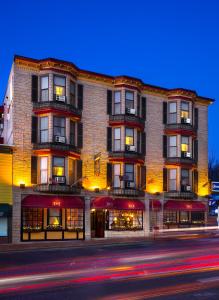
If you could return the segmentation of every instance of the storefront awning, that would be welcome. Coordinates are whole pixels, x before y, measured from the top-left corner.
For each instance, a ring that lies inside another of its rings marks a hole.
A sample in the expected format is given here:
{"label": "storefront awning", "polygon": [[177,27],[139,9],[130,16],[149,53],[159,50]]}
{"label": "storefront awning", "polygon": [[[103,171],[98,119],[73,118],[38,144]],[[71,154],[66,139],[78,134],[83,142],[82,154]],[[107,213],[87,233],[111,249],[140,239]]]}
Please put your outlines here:
{"label": "storefront awning", "polygon": [[118,210],[145,210],[145,205],[140,200],[123,198],[102,197],[101,197],[96,197],[91,203],[91,208],[94,209],[106,209],[113,210],[111,209]]}
{"label": "storefront awning", "polygon": [[62,196],[42,195],[27,195],[22,201],[22,207],[35,208],[55,208],[53,207],[60,208],[79,208],[83,209],[84,207],[84,201],[81,197],[75,196]]}
{"label": "storefront awning", "polygon": [[0,217],[8,217],[12,215],[12,206],[9,204],[3,203],[5,204],[0,204]]}
{"label": "storefront awning", "polygon": [[168,200],[164,205],[164,210],[170,210],[187,211],[206,211],[207,208],[206,207],[204,203],[196,201],[184,201]]}
{"label": "storefront awning", "polygon": [[159,200],[155,199],[150,199],[150,210],[158,211],[161,210],[161,202]]}

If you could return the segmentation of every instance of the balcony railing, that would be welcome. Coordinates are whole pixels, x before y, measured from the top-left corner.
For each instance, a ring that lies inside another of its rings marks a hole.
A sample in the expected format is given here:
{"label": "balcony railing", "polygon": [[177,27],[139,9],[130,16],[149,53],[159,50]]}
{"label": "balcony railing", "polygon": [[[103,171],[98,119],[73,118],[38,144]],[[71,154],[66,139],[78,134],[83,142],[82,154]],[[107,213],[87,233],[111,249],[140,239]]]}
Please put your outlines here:
{"label": "balcony railing", "polygon": [[131,158],[144,159],[144,157],[145,155],[141,153],[133,151],[129,151],[125,150],[127,151],[115,151],[109,152],[109,157],[120,158]]}
{"label": "balcony railing", "polygon": [[62,151],[73,152],[80,153],[80,149],[77,147],[73,145],[62,143],[50,142],[46,142],[48,143],[42,143],[34,144],[33,146],[33,150],[37,150],[48,149]]}
{"label": "balcony railing", "polygon": [[132,197],[144,197],[145,192],[142,190],[140,190],[132,188],[117,188],[111,187],[111,188],[108,193],[109,193],[109,195],[121,196]]}
{"label": "balcony railing", "polygon": [[165,159],[165,163],[168,164],[194,164],[196,163],[196,160],[192,158],[178,157],[168,157]]}
{"label": "balcony railing", "polygon": [[187,192],[175,191],[177,192],[173,191],[169,191],[171,192],[165,192],[164,195],[165,198],[178,198],[189,199],[193,199],[197,198],[197,195],[193,192]]}
{"label": "balcony railing", "polygon": [[64,103],[66,102],[56,101],[46,101],[44,102],[34,102],[33,105],[34,110],[41,109],[47,109],[47,108],[64,111],[71,113],[80,117],[81,117],[81,110],[77,108],[70,104]]}
{"label": "balcony railing", "polygon": [[197,129],[197,128],[191,124],[181,123],[178,123],[174,124],[167,124],[165,125],[165,129],[170,130],[180,130],[195,131],[196,133]]}
{"label": "balcony railing", "polygon": [[129,122],[140,123],[141,125],[145,125],[145,120],[142,118],[138,116],[126,114],[125,115],[121,114],[117,115],[110,115],[109,117],[109,121],[122,122]]}
{"label": "balcony railing", "polygon": [[34,189],[35,192],[50,193],[54,193],[71,194],[80,194],[81,192],[81,188],[79,187],[67,185],[51,184],[39,184],[35,186]]}

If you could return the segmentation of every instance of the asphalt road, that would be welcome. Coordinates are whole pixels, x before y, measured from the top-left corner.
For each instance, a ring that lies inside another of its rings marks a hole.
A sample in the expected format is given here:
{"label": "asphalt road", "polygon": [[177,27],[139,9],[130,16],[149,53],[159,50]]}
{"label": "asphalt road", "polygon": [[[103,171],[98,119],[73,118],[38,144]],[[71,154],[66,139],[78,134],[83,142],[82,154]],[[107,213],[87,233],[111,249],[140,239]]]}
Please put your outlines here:
{"label": "asphalt road", "polygon": [[139,299],[159,299],[178,300],[204,299],[208,300],[219,299],[219,238],[184,238],[183,239],[150,241],[124,245],[66,249],[23,251],[0,254],[0,299],[36,300],[55,299],[92,299],[115,300],[126,299],[130,300]]}

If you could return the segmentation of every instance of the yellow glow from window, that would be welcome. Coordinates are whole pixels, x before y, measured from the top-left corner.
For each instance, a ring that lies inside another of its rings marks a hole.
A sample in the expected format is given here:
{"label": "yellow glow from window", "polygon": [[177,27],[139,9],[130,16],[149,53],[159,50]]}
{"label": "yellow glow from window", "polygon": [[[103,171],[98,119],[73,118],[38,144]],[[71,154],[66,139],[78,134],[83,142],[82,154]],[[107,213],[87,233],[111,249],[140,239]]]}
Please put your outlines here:
{"label": "yellow glow from window", "polygon": [[55,94],[61,96],[65,95],[64,94],[64,88],[62,87],[56,86],[55,89]]}
{"label": "yellow glow from window", "polygon": [[188,145],[186,144],[181,144],[181,151],[184,152],[188,152]]}
{"label": "yellow glow from window", "polygon": [[54,166],[53,171],[54,176],[64,176],[64,168],[62,167],[55,167]]}
{"label": "yellow glow from window", "polygon": [[147,187],[147,192],[151,194],[161,193],[163,190],[162,186],[158,184],[154,185],[156,184],[148,184]]}
{"label": "yellow glow from window", "polygon": [[59,225],[59,220],[56,216],[56,219],[55,217],[52,225]]}
{"label": "yellow glow from window", "polygon": [[126,136],[126,145],[133,145],[133,137],[130,137]]}
{"label": "yellow glow from window", "polygon": [[181,118],[189,118],[189,112],[187,111],[181,111]]}

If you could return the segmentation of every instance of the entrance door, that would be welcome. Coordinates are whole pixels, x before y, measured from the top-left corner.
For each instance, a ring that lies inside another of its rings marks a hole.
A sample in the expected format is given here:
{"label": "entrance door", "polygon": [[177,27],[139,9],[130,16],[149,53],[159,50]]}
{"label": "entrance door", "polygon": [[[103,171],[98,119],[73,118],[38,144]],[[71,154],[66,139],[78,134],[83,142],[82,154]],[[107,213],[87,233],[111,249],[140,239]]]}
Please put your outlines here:
{"label": "entrance door", "polygon": [[105,221],[105,215],[104,210],[97,210],[96,213],[96,219],[95,226],[96,224],[95,233],[95,237],[99,238],[103,238],[104,237]]}

